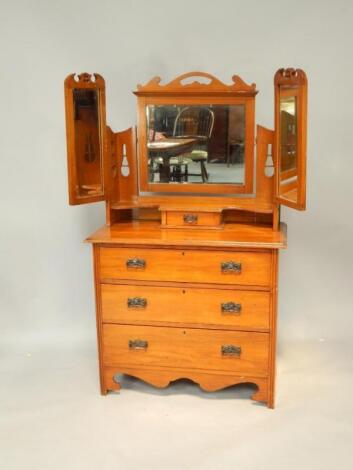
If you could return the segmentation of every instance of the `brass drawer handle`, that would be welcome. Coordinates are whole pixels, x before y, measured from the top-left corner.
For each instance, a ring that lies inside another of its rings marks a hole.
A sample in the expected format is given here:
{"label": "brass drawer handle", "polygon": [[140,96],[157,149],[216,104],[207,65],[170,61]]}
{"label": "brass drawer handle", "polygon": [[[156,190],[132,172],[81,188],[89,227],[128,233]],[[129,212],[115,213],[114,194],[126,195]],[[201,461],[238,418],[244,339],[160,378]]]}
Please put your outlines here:
{"label": "brass drawer handle", "polygon": [[126,262],[126,266],[127,268],[131,268],[144,269],[146,266],[146,261],[142,259],[136,258],[131,258],[133,259],[128,259]]}
{"label": "brass drawer handle", "polygon": [[132,350],[146,350],[148,347],[148,341],[137,339],[135,340],[129,340],[129,349]]}
{"label": "brass drawer handle", "polygon": [[231,302],[227,302],[225,303],[221,303],[221,310],[222,314],[231,314],[240,315],[242,306],[240,305],[242,304]]}
{"label": "brass drawer handle", "polygon": [[233,345],[222,345],[221,350],[222,356],[229,356],[236,357],[240,357],[241,353],[241,347]]}
{"label": "brass drawer handle", "polygon": [[221,269],[222,273],[241,273],[242,268],[242,264],[237,262],[229,261],[225,261],[227,262],[221,262]]}
{"label": "brass drawer handle", "polygon": [[183,218],[184,222],[184,223],[189,224],[197,224],[198,220],[198,215],[192,214],[184,214]]}
{"label": "brass drawer handle", "polygon": [[134,297],[132,298],[128,298],[127,300],[127,304],[128,308],[146,308],[147,306],[147,299],[145,298],[138,297]]}

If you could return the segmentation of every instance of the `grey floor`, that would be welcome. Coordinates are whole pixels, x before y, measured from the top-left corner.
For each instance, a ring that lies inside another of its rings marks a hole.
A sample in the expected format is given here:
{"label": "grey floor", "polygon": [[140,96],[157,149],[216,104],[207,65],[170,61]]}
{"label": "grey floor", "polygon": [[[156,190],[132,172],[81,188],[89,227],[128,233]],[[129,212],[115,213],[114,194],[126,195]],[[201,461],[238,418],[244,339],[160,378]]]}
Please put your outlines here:
{"label": "grey floor", "polygon": [[98,393],[97,364],[94,341],[56,345],[42,344],[28,350],[28,346],[2,344],[0,371],[0,468],[5,470],[20,469],[30,470],[52,469],[106,470],[117,469],[147,470],[170,469],[299,470],[352,470],[353,463],[353,349],[351,344],[310,341],[285,344],[279,348],[278,365],[277,408],[272,411],[247,399],[252,391],[249,387],[232,388],[213,394],[203,392],[195,385],[185,381],[175,383],[166,390],[158,390],[131,378],[124,378],[122,392],[102,397]]}

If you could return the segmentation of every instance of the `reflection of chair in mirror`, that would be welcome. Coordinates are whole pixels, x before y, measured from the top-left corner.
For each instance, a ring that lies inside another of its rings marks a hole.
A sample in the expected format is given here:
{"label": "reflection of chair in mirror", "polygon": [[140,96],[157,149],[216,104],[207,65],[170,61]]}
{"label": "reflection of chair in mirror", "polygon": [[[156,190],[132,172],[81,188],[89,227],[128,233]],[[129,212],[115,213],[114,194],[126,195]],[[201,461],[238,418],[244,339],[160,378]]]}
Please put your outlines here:
{"label": "reflection of chair in mirror", "polygon": [[[169,161],[170,171],[168,177],[168,181],[173,182],[186,182],[188,179],[188,168],[189,160],[181,155],[182,156],[171,157]],[[165,169],[165,163],[162,157],[156,157],[148,159],[149,173],[149,181],[154,183],[156,173],[158,176],[158,180],[161,181],[161,175]]]}
{"label": "reflection of chair in mirror", "polygon": [[171,158],[170,161],[171,172],[170,177],[170,181],[175,182],[187,182],[189,173],[188,170],[188,166],[190,162],[190,160],[187,156],[181,155],[180,156],[176,156]]}
{"label": "reflection of chair in mirror", "polygon": [[175,121],[173,135],[175,137],[183,138],[192,137],[197,139],[196,148],[189,153],[183,155],[183,162],[186,162],[186,158],[188,158],[190,162],[200,163],[201,169],[201,173],[192,173],[188,172],[186,178],[189,176],[201,176],[203,182],[208,181],[208,174],[205,163],[208,159],[208,144],[213,131],[214,121],[214,114],[212,110],[206,107],[186,107],[182,109],[177,116]]}
{"label": "reflection of chair in mirror", "polygon": [[[168,178],[170,182],[186,182],[188,179],[188,168],[189,160],[181,155],[177,157],[171,157],[169,161],[170,170]],[[158,180],[161,181],[161,175],[165,169],[165,163],[162,157],[155,157],[149,160],[149,181],[154,183],[156,173],[159,177]]]}
{"label": "reflection of chair in mirror", "polygon": [[154,174],[160,174],[161,170],[161,168],[163,165],[163,158],[159,157],[155,157],[153,158],[149,158],[148,161],[149,177],[149,181],[154,182],[155,178]]}

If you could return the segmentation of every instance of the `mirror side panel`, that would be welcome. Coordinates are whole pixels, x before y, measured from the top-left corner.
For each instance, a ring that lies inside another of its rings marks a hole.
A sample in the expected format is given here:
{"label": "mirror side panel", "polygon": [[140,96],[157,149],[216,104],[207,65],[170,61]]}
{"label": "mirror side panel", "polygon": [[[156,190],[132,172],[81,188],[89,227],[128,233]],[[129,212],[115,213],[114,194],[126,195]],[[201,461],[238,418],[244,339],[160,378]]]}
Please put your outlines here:
{"label": "mirror side panel", "polygon": [[306,206],[306,146],[307,124],[307,79],[304,71],[290,68],[278,70],[274,77],[275,96],[275,202],[300,210],[305,210]]}
{"label": "mirror side panel", "polygon": [[68,171],[69,199],[70,205],[83,204],[105,200],[104,165],[106,160],[104,156],[106,148],[105,85],[104,79],[98,74],[91,75],[86,73],[82,73],[76,77],[75,73],[66,78],[64,86],[65,90],[65,100],[67,147]]}

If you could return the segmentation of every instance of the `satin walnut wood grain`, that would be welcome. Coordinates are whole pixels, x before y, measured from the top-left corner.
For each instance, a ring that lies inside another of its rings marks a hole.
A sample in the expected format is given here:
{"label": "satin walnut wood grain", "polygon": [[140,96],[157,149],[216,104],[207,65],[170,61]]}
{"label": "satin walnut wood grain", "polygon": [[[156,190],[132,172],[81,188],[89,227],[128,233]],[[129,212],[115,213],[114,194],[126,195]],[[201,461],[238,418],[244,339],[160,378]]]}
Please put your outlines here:
{"label": "satin walnut wood grain", "polygon": [[[168,287],[136,285],[123,285],[102,284],[101,288],[102,306],[102,319],[104,323],[153,324],[196,325],[200,327],[210,326],[221,329],[227,327],[234,329],[245,329],[269,331],[270,301],[270,292],[265,292],[223,289],[213,289],[182,287]],[[139,299],[143,300],[142,306],[132,307],[128,305],[128,299]],[[238,305],[238,309],[233,306],[232,312],[232,304]]]}

